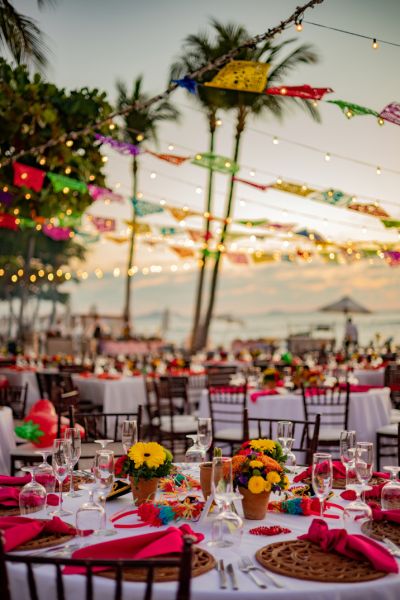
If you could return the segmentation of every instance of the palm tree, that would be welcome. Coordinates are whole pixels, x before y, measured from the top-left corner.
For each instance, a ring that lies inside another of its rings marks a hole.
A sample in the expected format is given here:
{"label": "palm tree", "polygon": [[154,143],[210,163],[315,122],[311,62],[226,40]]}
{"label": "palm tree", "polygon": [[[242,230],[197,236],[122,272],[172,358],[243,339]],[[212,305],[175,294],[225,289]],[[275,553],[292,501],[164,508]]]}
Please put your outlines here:
{"label": "palm tree", "polygon": [[[240,143],[249,116],[259,116],[268,114],[281,121],[294,108],[303,108],[312,119],[319,121],[319,113],[312,102],[294,98],[242,92],[228,91],[226,97],[228,106],[236,110],[236,126],[233,157],[233,162],[237,163],[239,159]],[[303,44],[295,48],[286,57],[281,58],[282,50],[288,45],[292,44],[294,40],[290,39],[275,45],[268,40],[258,48],[245,49],[235,58],[239,60],[261,61],[271,65],[268,80],[268,85],[276,85],[280,83],[283,77],[292,72],[301,64],[315,64],[318,60],[318,56],[310,44]],[[233,207],[235,184],[234,175],[231,175],[229,185],[223,226],[218,245],[210,286],[209,301],[200,332],[198,348],[202,348],[206,345],[215,303],[221,257]],[[214,20],[212,24],[220,41],[230,49],[238,45],[238,36],[241,42],[250,37],[246,29],[229,24],[225,26]],[[240,31],[240,35],[234,35]]]}
{"label": "palm tree", "polygon": [[[0,49],[6,47],[11,54],[15,61],[19,64],[33,62],[39,69],[43,69],[47,64],[47,58],[48,48],[43,38],[43,34],[33,19],[17,11],[12,2],[8,0],[0,0]],[[37,0],[37,4],[40,9],[55,4],[57,0]]]}
{"label": "palm tree", "polygon": [[[165,100],[149,107],[137,110],[133,109],[124,115],[123,136],[125,141],[139,145],[143,140],[157,142],[157,129],[159,124],[164,121],[177,121],[179,117],[179,111],[173,107],[169,101]],[[132,201],[132,218],[126,276],[125,297],[123,316],[126,327],[130,331],[131,315],[130,305],[131,301],[131,283],[135,250],[136,211]],[[137,102],[146,102],[149,96],[142,91],[143,77],[139,76],[134,80],[132,94],[128,92],[126,85],[122,81],[117,82],[118,99],[117,106],[121,110],[133,105]],[[139,160],[138,156],[133,156],[132,163],[132,175],[133,181],[132,200],[137,199],[138,188]]]}
{"label": "palm tree", "polygon": [[[201,33],[197,35],[193,34],[186,37],[184,41],[181,55],[172,65],[170,71],[171,79],[176,79],[196,70],[205,64],[212,61],[228,51],[223,40],[212,40],[207,33]],[[226,97],[226,92],[214,88],[199,86],[197,95],[189,94],[189,97],[198,103],[206,116],[209,132],[209,142],[208,153],[214,153],[218,110],[227,108]],[[210,230],[210,219],[204,218],[204,248],[201,250],[195,300],[195,305],[190,346],[192,352],[196,352],[201,312],[207,259],[208,257],[207,246]],[[205,197],[204,212],[211,214],[212,208],[214,171],[210,168],[208,174],[208,180]],[[198,79],[198,83],[203,84],[213,79],[217,72],[216,70],[210,70]],[[241,29],[237,28],[233,33],[231,42],[239,45],[242,34]]]}

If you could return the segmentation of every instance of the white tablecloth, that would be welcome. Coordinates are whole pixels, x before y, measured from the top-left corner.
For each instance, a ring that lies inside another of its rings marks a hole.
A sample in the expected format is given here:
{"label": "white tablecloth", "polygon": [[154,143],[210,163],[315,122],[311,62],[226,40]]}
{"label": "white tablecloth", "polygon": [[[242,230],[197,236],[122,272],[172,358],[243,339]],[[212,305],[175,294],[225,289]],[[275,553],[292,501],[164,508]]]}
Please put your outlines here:
{"label": "white tablecloth", "polygon": [[355,377],[358,381],[360,385],[380,386],[384,386],[384,375],[385,369],[381,368],[379,369],[355,369],[353,373]]}
{"label": "white tablecloth", "polygon": [[[219,577],[215,569],[192,580],[192,600],[259,600],[267,598],[273,600],[351,600],[399,600],[400,576],[392,574],[378,580],[366,583],[341,584],[313,582],[278,576],[279,581],[284,585],[284,589],[278,589],[269,582],[266,590],[258,588],[247,575],[238,570],[237,564],[240,557],[246,555],[254,557],[255,552],[264,545],[271,543],[295,538],[308,530],[313,517],[293,516],[268,512],[265,521],[245,521],[244,532],[241,543],[236,546],[225,549],[212,548],[208,550],[218,559],[223,558],[226,566],[229,562],[234,565],[240,588],[239,592],[233,591],[228,582],[228,589],[222,590],[218,589]],[[38,584],[39,600],[48,600],[56,597],[54,572],[47,567],[35,567],[34,574]],[[26,570],[20,565],[13,565],[8,567],[11,575],[12,600],[28,600]],[[254,536],[247,533],[249,529],[263,524],[268,525],[276,524],[290,528],[292,533],[271,538]],[[85,578],[81,576],[67,576],[64,580],[66,584],[66,600],[74,600],[84,597]],[[115,583],[100,577],[94,577],[95,600],[110,600],[113,596]],[[175,583],[157,583],[153,592],[153,600],[170,600],[175,597]],[[143,599],[143,584],[124,583],[124,600]],[[133,505],[128,495],[107,504],[107,514],[110,515],[124,508],[128,509]],[[190,524],[194,530],[203,532],[207,538],[200,544],[207,548],[207,542],[210,538],[210,523],[207,519],[204,523]],[[145,527],[138,529],[118,530],[118,538],[156,531],[154,527]],[[72,499],[66,497],[64,507],[75,512],[84,498]],[[85,545],[118,539],[117,536],[102,539],[90,537],[84,540]],[[341,519],[334,520],[328,519],[329,527],[343,527]],[[352,525],[350,533],[359,533],[359,525]],[[46,518],[45,512],[33,515],[39,518]],[[74,525],[74,516],[64,518]],[[336,497],[333,502],[344,503]],[[131,516],[132,522],[136,522],[136,518]]]}
{"label": "white tablecloth", "polygon": [[[361,393],[351,393],[350,399],[348,427],[357,431],[358,441],[376,441],[376,430],[382,426],[390,423],[390,417],[391,405],[389,388],[383,388]],[[303,404],[301,395],[289,394],[281,395],[260,396],[254,403],[249,398],[248,405],[249,416],[276,419],[301,420],[305,418]],[[209,417],[208,396],[208,391],[203,389],[199,412],[200,417]]]}
{"label": "white tablecloth", "polygon": [[1,407],[0,410],[0,474],[10,474],[10,451],[16,447],[15,436],[13,426],[13,419],[11,407]]}

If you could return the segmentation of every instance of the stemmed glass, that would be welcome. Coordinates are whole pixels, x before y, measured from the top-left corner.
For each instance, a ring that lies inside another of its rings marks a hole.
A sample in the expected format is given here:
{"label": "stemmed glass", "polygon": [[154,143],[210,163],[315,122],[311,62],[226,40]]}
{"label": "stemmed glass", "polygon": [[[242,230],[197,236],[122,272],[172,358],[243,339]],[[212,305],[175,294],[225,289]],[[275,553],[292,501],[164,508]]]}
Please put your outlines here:
{"label": "stemmed glass", "polygon": [[295,440],[293,436],[293,423],[290,421],[278,421],[277,426],[277,439],[282,447],[282,451],[286,458],[285,465],[290,472],[294,473],[296,469],[296,464],[297,462],[295,454],[292,451],[292,447]]}
{"label": "stemmed glass", "polygon": [[203,463],[205,460],[206,450],[204,446],[199,443],[198,435],[195,434],[191,435],[187,434],[186,437],[192,439],[193,443],[188,449],[185,454],[185,462],[190,463]]}
{"label": "stemmed glass", "polygon": [[204,448],[206,454],[207,450],[208,451],[211,446],[212,442],[212,423],[211,418],[198,418],[197,427],[197,442],[200,446]]}
{"label": "stemmed glass", "polygon": [[114,440],[110,439],[95,439],[94,442],[101,445],[101,447],[103,450],[106,449],[107,445],[114,442]]}
{"label": "stemmed glass", "polygon": [[37,467],[25,467],[21,470],[31,473],[31,481],[22,488],[19,497],[19,502],[20,514],[24,515],[39,511],[45,507],[47,492],[44,486],[38,483],[35,478]]}
{"label": "stemmed glass", "polygon": [[137,422],[136,418],[132,420],[125,420],[122,422],[121,439],[123,447],[125,454],[127,454],[131,446],[137,443],[138,439]]}
{"label": "stemmed glass", "polygon": [[355,470],[358,482],[346,487],[356,492],[356,499],[346,506],[343,512],[343,519],[345,523],[353,521],[367,520],[371,519],[372,513],[371,509],[365,501],[361,499],[361,493],[370,488],[366,486],[372,476],[373,458],[373,444],[369,442],[360,442],[356,444],[355,457]]}
{"label": "stemmed glass", "polygon": [[96,452],[96,455],[94,461],[94,474],[96,481],[96,490],[98,493],[98,499],[104,511],[103,526],[101,529],[96,532],[96,535],[105,535],[109,536],[117,533],[114,529],[107,529],[106,525],[105,508],[107,496],[113,487],[114,479],[114,472],[115,464],[113,451],[103,449]]}
{"label": "stemmed glass", "polygon": [[235,499],[240,497],[233,491],[232,463],[232,459],[227,457],[214,457],[213,460],[211,480],[213,497],[218,506],[222,506],[222,510],[214,520],[212,526],[212,539],[207,545],[223,548],[239,544],[243,528],[243,520],[234,512],[229,510],[231,502]]}
{"label": "stemmed glass", "polygon": [[76,528],[79,536],[84,536],[84,531],[90,529],[95,534],[99,531],[102,526],[105,519],[105,511],[103,507],[94,501],[94,491],[95,493],[97,483],[94,474],[88,472],[84,483],[80,484],[80,488],[89,491],[89,500],[80,506],[76,513]]}
{"label": "stemmed glass", "polygon": [[333,477],[332,457],[331,454],[325,453],[314,453],[313,457],[312,474],[312,483],[315,495],[318,497],[320,504],[320,517],[323,518],[324,503],[332,489]]}
{"label": "stemmed glass", "polygon": [[393,466],[388,466],[384,467],[384,470],[389,471],[391,475],[390,481],[383,486],[381,494],[381,505],[383,510],[387,510],[400,509],[400,482],[397,478],[400,468],[398,464]]}
{"label": "stemmed glass", "polygon": [[47,461],[48,456],[51,455],[51,451],[45,450],[41,450],[34,453],[41,455],[43,459],[42,463],[38,464],[36,468],[35,475],[36,482],[42,485],[46,489],[47,495],[55,492],[56,477],[54,471],[52,467]]}
{"label": "stemmed glass", "polygon": [[73,474],[74,468],[76,464],[79,460],[81,453],[81,438],[79,429],[75,428],[67,428],[64,435],[65,439],[70,442],[69,447],[69,457],[70,479],[70,487],[69,491],[66,495],[70,497],[79,497],[82,495],[74,490],[73,479]]}
{"label": "stemmed glass", "polygon": [[340,433],[340,456],[342,464],[345,468],[346,474],[346,488],[350,482],[350,473],[352,470],[354,474],[355,462],[356,436],[356,432],[352,430],[349,431],[345,430]]}
{"label": "stemmed glass", "polygon": [[368,484],[372,476],[374,455],[372,442],[358,442],[356,446],[355,461],[355,468],[357,479],[362,485],[362,491],[363,501],[365,501],[365,492],[368,487]]}
{"label": "stemmed glass", "polygon": [[65,439],[55,439],[53,444],[52,457],[52,464],[56,479],[59,483],[59,491],[60,497],[59,508],[50,514],[57,516],[64,516],[71,515],[72,512],[63,509],[62,502],[63,504],[63,496],[62,491],[63,483],[68,474],[70,459],[70,442]]}

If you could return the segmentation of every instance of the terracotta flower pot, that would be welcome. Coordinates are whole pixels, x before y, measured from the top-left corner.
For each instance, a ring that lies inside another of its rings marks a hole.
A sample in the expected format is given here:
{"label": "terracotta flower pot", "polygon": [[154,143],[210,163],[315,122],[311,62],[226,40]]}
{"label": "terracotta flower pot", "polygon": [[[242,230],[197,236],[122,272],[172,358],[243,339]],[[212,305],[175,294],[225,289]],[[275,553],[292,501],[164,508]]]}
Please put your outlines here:
{"label": "terracotta flower pot", "polygon": [[155,496],[158,486],[159,478],[154,478],[147,480],[141,479],[136,483],[132,476],[130,478],[132,492],[135,503],[138,506],[146,502],[150,502],[154,500]]}
{"label": "terracotta flower pot", "polygon": [[267,510],[269,500],[270,492],[265,491],[258,494],[255,494],[251,492],[246,488],[239,486],[239,493],[243,496],[242,501],[243,511],[245,519],[256,520],[261,520],[265,518]]}
{"label": "terracotta flower pot", "polygon": [[212,463],[210,462],[200,463],[200,483],[203,495],[206,501],[211,493],[211,485]]}

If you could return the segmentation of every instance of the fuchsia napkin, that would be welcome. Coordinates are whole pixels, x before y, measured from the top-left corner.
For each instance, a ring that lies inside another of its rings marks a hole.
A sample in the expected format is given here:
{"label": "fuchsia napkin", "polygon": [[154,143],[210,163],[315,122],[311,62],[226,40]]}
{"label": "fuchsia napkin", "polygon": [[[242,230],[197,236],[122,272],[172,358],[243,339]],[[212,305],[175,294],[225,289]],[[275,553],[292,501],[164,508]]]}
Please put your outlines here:
{"label": "fuchsia napkin", "polygon": [[345,529],[329,529],[327,523],[320,519],[314,519],[311,524],[307,533],[298,537],[301,540],[307,540],[318,545],[325,552],[333,551],[346,557],[357,560],[368,560],[376,570],[388,573],[398,573],[398,568],[396,560],[386,549],[375,541],[362,535],[351,535],[347,533]]}
{"label": "fuchsia napkin", "polygon": [[372,508],[373,521],[383,521],[385,520],[394,523],[400,523],[400,509],[384,510],[377,508]]}
{"label": "fuchsia napkin", "polygon": [[[19,497],[21,492],[21,488],[12,487],[7,487],[0,489],[0,507],[6,508],[7,507],[19,507]],[[59,497],[55,494],[51,493],[47,495],[46,501],[48,505],[55,506],[59,505]],[[32,495],[31,502],[31,506],[36,506],[40,503],[37,498],[33,493]]]}
{"label": "fuchsia napkin", "polygon": [[[181,552],[183,548],[183,536],[188,535],[194,538],[196,543],[204,540],[204,535],[200,533],[195,533],[188,524],[183,524],[179,528],[172,526],[164,530],[110,541],[86,547],[75,551],[72,555],[72,559],[82,559],[125,560],[143,559],[173,553]],[[83,574],[86,572],[84,568],[78,567],[67,567],[63,570],[65,574]],[[106,568],[98,567],[94,571],[108,570]]]}
{"label": "fuchsia napkin", "polygon": [[[364,491],[366,499],[375,499],[380,498],[381,494],[382,488],[387,482],[383,482],[383,483],[371,486],[373,489]],[[356,499],[356,492],[353,490],[344,490],[340,495],[343,499],[352,501]],[[379,473],[380,476],[384,476],[386,479],[386,474]]]}
{"label": "fuchsia napkin", "polygon": [[[333,479],[345,479],[346,475],[345,469],[343,465],[340,461],[333,461],[332,465],[333,467]],[[309,466],[303,471],[294,477],[293,482],[299,482],[305,479],[312,479],[312,466]]]}
{"label": "fuchsia napkin", "polygon": [[121,379],[121,376],[119,375],[112,374],[106,373],[102,373],[98,375],[97,374],[97,379],[106,380],[117,380]]}
{"label": "fuchsia napkin", "polygon": [[274,389],[264,389],[266,390],[257,391],[252,393],[250,397],[251,401],[255,403],[259,397],[272,395],[276,395],[279,393]]}
{"label": "fuchsia napkin", "polygon": [[76,535],[76,529],[54,516],[52,520],[37,520],[25,517],[20,517],[12,516],[10,517],[0,517],[0,527],[4,540],[4,548],[6,552],[14,549],[25,542],[35,539],[40,533],[44,532],[49,534],[58,533],[69,535]]}
{"label": "fuchsia napkin", "polygon": [[30,482],[31,480],[31,476],[32,475],[29,474],[19,477],[14,476],[0,475],[0,486],[7,486],[24,485]]}

